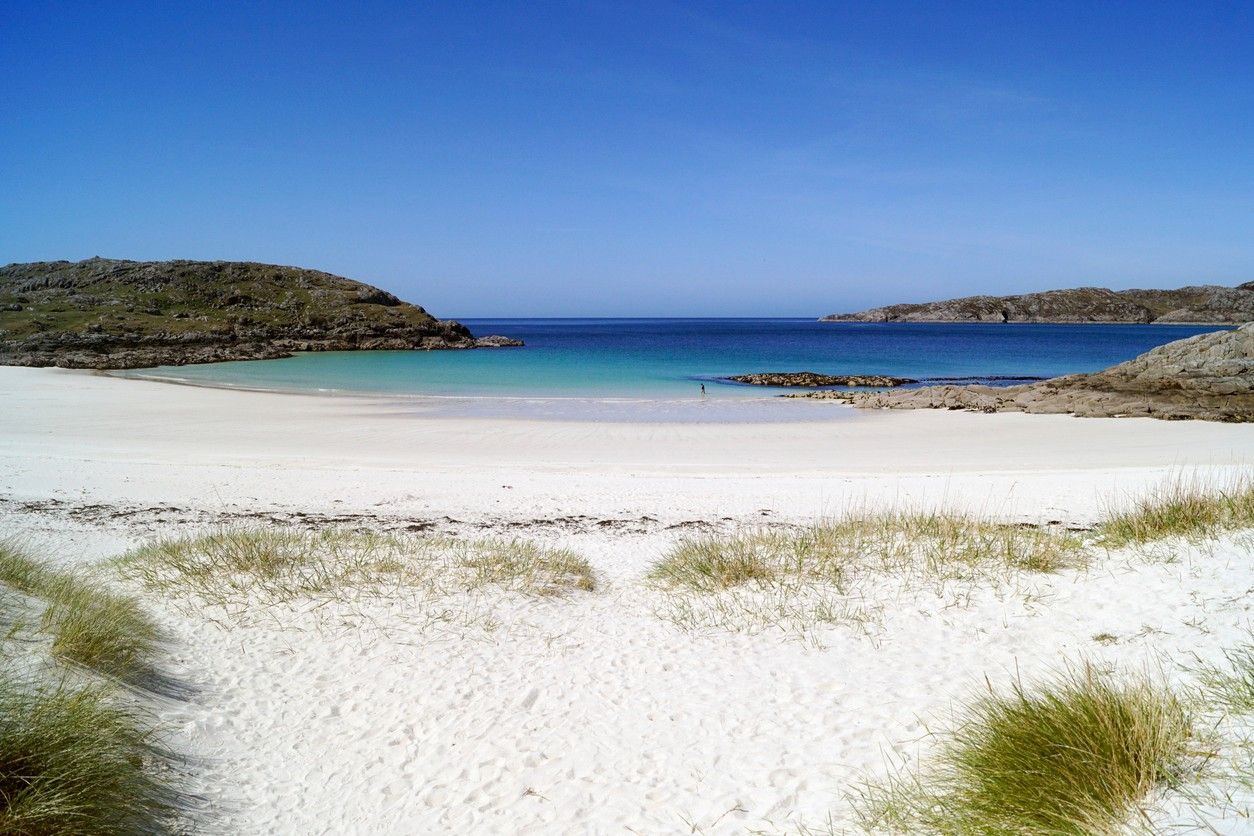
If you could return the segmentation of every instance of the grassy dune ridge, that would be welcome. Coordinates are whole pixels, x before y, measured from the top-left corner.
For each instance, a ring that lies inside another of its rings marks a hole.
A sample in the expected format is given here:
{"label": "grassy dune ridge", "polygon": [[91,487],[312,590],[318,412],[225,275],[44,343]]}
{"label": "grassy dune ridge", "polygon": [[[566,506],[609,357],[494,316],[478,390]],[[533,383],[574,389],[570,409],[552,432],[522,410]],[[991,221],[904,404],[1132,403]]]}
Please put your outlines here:
{"label": "grassy dune ridge", "polygon": [[[90,575],[53,569],[12,542],[0,541],[0,600],[8,625],[0,644],[0,828],[0,834],[105,834],[178,832],[183,799],[172,777],[173,756],[163,748],[155,725],[143,709],[137,688],[153,682],[158,630],[133,599],[111,591]],[[24,618],[43,607],[29,626]],[[50,658],[38,658],[41,646]]]}
{"label": "grassy dune ridge", "polygon": [[857,803],[863,828],[875,832],[954,834],[1093,834],[1115,832],[1132,817],[1138,805],[1154,791],[1178,781],[1188,769],[1194,722],[1182,701],[1168,688],[1142,676],[1114,676],[1086,665],[1034,684],[1013,683],[1007,692],[988,694],[963,707],[929,762],[920,772],[901,775],[863,787]]}
{"label": "grassy dune ridge", "polygon": [[874,513],[858,512],[805,527],[744,531],[683,539],[651,567],[645,578],[663,592],[657,613],[683,628],[715,628],[755,632],[765,628],[779,628],[816,642],[815,628],[842,623],[873,635],[891,590],[904,594],[927,592],[961,600],[980,584],[1018,584],[1024,576],[1087,566],[1090,555],[1079,536],[1059,528],[1016,525],[949,511],[891,511]]}
{"label": "grassy dune ridge", "polygon": [[1211,538],[1226,532],[1254,527],[1254,476],[1246,475],[1218,485],[1180,478],[1164,483],[1150,493],[1113,505],[1097,529],[1100,542],[1111,548],[1148,544],[1173,537],[1195,538]]}
{"label": "grassy dune ridge", "polygon": [[8,668],[0,670],[0,834],[110,834],[175,832],[180,800],[165,771],[154,764],[168,759],[150,720],[112,689],[103,685],[81,685],[33,680]]}
{"label": "grassy dune ridge", "polygon": [[123,576],[139,581],[149,590],[193,595],[202,602],[221,605],[250,601],[268,605],[309,598],[349,600],[364,594],[383,594],[404,590],[439,595],[494,589],[536,596],[556,596],[575,591],[595,591],[598,583],[589,562],[575,553],[520,540],[488,539],[475,540],[330,529],[307,531],[264,529],[226,529],[199,536],[160,540],[125,555],[115,564]]}
{"label": "grassy dune ridge", "polygon": [[951,512],[890,512],[878,514],[857,514],[797,530],[745,532],[683,540],[651,569],[648,577],[668,586],[709,593],[745,584],[767,584],[791,577],[827,582],[842,590],[856,578],[874,573],[906,575],[924,580],[969,579],[1007,571],[1051,572],[1083,563],[1085,556],[1081,541],[1072,534],[1054,529],[1012,525]]}
{"label": "grassy dune ridge", "polygon": [[61,661],[81,666],[132,685],[141,685],[153,677],[151,661],[160,639],[158,628],[133,597],[114,592],[88,572],[58,570],[31,556],[14,544],[0,541],[0,584],[35,599],[42,608],[38,631],[51,639],[52,654]]}
{"label": "grassy dune ridge", "polygon": [[952,719],[938,732],[932,756],[920,764],[865,783],[848,794],[866,832],[1042,836],[1157,832],[1145,809],[1169,789],[1201,815],[1192,825],[1180,824],[1181,832],[1217,832],[1206,823],[1206,812],[1228,812],[1238,820],[1249,818],[1250,808],[1233,797],[1232,788],[1254,789],[1254,746],[1248,721],[1254,716],[1254,640],[1223,651],[1224,664],[1202,664],[1189,670],[1193,685],[1170,687],[1160,675],[1122,674],[1083,663],[1031,684],[1016,681],[1001,692],[989,691],[959,705]]}

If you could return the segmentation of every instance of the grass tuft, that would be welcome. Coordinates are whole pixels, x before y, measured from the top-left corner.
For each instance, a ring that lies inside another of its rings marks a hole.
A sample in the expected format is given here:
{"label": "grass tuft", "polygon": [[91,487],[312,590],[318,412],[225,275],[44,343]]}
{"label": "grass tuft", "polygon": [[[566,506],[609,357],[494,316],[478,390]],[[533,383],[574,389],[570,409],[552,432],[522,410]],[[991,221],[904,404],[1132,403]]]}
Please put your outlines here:
{"label": "grass tuft", "polygon": [[162,756],[142,722],[100,687],[36,684],[6,670],[0,671],[0,833],[81,835],[171,832],[177,804],[173,792],[159,780],[152,764]]}
{"label": "grass tuft", "polygon": [[435,595],[482,590],[487,587],[544,596],[596,589],[596,579],[588,562],[575,553],[515,540],[475,540],[383,534],[333,529],[317,531],[236,529],[219,531],[200,537],[161,540],[124,556],[119,563],[122,573],[157,591],[194,595],[204,603],[227,605],[258,601],[266,605],[306,599],[348,600],[361,595],[407,589]]}
{"label": "grass tuft", "polygon": [[971,579],[999,571],[1051,572],[1082,562],[1082,544],[1074,535],[1045,528],[1002,524],[954,513],[902,513],[854,516],[796,531],[768,531],[709,536],[682,541],[651,569],[649,577],[666,585],[698,592],[715,592],[746,584],[773,585],[788,579],[808,579],[843,587],[854,577],[871,572],[920,577],[931,580]]}
{"label": "grass tuft", "polygon": [[1191,722],[1183,706],[1170,691],[1143,678],[1120,678],[1099,673],[1086,666],[1029,689],[1016,682],[1008,694],[990,694],[967,708],[956,727],[945,736],[933,761],[920,773],[866,786],[856,804],[863,827],[876,831],[985,835],[1002,834],[1087,834],[1112,832],[1127,823],[1152,790],[1174,783],[1184,771],[1192,735]]}
{"label": "grass tuft", "polygon": [[51,649],[54,657],[134,685],[147,684],[155,679],[150,662],[159,642],[159,632],[154,622],[143,612],[135,599],[110,591],[98,580],[82,572],[57,570],[34,558],[11,543],[0,542],[0,583],[40,601],[43,606],[40,631],[51,638]]}
{"label": "grass tuft", "polygon": [[1205,696],[1209,702],[1216,704],[1232,714],[1243,715],[1254,714],[1254,643],[1247,642],[1223,652],[1228,664],[1225,668],[1207,664],[1202,666],[1196,671]]}
{"label": "grass tuft", "polygon": [[526,541],[487,540],[457,544],[452,550],[451,564],[465,573],[464,584],[471,590],[490,585],[543,596],[556,595],[573,590],[590,592],[596,589],[596,580],[589,563],[574,552],[563,549],[549,549]]}
{"label": "grass tuft", "polygon": [[1171,537],[1202,538],[1214,537],[1226,531],[1254,527],[1254,478],[1244,477],[1225,487],[1217,487],[1180,479],[1161,486],[1149,493],[1113,510],[1097,528],[1102,544],[1112,548],[1145,544]]}
{"label": "grass tuft", "polygon": [[31,557],[13,541],[0,539],[0,581],[17,591],[31,595],[38,594],[38,590],[45,586],[53,574],[46,564]]}
{"label": "grass tuft", "polygon": [[[657,614],[686,629],[705,627],[752,631],[775,626],[813,641],[812,629],[838,623],[870,634],[884,609],[884,594],[910,594],[926,588],[958,605],[969,598],[975,582],[1015,581],[1025,573],[1051,572],[1086,563],[1087,552],[1077,536],[1052,528],[1005,524],[955,513],[892,512],[876,514],[854,514],[806,528],[763,530],[704,536],[682,540],[649,569],[647,577],[669,593],[658,605]],[[868,591],[862,582],[872,578],[887,579],[889,584]]]}
{"label": "grass tuft", "polygon": [[682,540],[666,557],[651,568],[648,577],[675,587],[681,587],[700,592],[714,592],[750,583],[767,584],[778,581],[784,574],[788,552],[793,551],[794,541],[787,535],[770,532],[725,536],[707,536]]}

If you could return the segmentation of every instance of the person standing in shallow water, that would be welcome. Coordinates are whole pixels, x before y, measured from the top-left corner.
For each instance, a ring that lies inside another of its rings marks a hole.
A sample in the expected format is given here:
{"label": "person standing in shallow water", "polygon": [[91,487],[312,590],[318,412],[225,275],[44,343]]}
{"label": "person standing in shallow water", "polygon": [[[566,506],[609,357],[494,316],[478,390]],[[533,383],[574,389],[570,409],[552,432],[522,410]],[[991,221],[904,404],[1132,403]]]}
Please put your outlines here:
{"label": "person standing in shallow water", "polygon": [[704,398],[706,395],[706,390],[703,382],[700,386],[701,397]]}

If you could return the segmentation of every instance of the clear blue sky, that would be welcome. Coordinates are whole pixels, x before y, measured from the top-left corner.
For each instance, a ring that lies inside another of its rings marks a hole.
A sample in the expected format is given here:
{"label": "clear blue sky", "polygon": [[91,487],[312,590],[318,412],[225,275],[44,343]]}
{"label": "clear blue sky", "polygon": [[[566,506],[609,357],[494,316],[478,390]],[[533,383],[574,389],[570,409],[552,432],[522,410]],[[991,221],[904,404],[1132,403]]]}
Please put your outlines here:
{"label": "clear blue sky", "polygon": [[1123,287],[1254,281],[1254,5],[1248,2],[728,3],[64,3],[0,2],[0,262],[86,257],[244,259],[316,267],[385,286],[443,316],[550,315],[813,315],[889,302],[1089,284]]}

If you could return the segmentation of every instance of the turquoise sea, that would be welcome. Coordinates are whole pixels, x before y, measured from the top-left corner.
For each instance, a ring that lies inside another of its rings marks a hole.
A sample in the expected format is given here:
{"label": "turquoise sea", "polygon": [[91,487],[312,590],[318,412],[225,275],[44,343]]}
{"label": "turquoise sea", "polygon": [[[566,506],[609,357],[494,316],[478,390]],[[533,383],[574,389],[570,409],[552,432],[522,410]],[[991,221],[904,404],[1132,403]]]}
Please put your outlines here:
{"label": "turquoise sea", "polygon": [[722,376],[761,371],[810,371],[835,374],[882,374],[921,379],[960,378],[999,383],[1101,369],[1173,340],[1217,329],[1213,326],[832,323],[806,319],[462,319],[476,335],[501,334],[526,340],[526,348],[464,351],[311,353],[280,360],[237,362],[140,370],[128,374],[212,385],[292,391],[420,396],[424,408],[459,414],[693,420],[810,420],[848,412],[823,404],[778,400],[780,390],[725,383]]}

